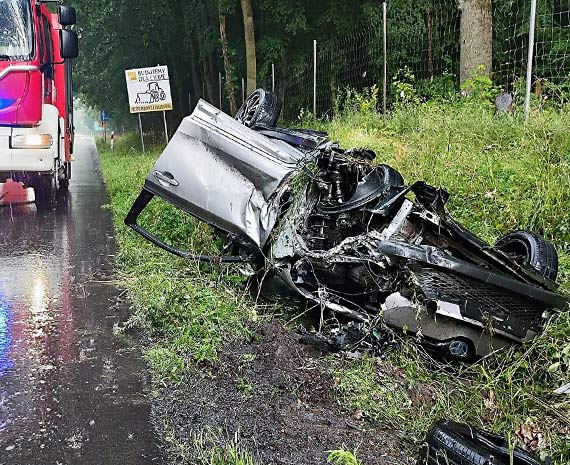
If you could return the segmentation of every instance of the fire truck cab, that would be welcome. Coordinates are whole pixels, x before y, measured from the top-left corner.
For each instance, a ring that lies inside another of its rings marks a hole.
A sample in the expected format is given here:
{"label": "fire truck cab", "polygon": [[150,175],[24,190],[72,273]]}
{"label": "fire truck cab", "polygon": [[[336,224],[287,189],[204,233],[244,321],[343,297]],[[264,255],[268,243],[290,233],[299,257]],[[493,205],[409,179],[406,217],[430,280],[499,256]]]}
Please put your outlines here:
{"label": "fire truck cab", "polygon": [[74,137],[72,87],[71,73],[72,61],[78,54],[78,35],[68,28],[76,23],[75,8],[59,5],[57,13],[53,13],[45,0],[0,0],[0,184],[9,179],[34,188],[37,203],[52,201],[58,188],[66,188],[71,176],[71,158]]}

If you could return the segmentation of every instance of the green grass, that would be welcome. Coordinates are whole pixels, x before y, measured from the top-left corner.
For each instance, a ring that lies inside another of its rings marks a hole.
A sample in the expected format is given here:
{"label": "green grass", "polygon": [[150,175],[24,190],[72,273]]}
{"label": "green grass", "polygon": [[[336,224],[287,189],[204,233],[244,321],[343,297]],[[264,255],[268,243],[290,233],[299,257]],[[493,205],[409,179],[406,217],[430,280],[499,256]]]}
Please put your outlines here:
{"label": "green grass", "polygon": [[[452,195],[447,207],[457,220],[491,243],[506,232],[517,229],[526,229],[542,235],[553,242],[558,250],[560,263],[558,280],[564,293],[570,290],[570,109],[537,113],[525,125],[519,115],[496,115],[492,108],[473,103],[461,104],[426,103],[422,105],[399,109],[387,120],[372,112],[353,112],[319,125],[344,147],[365,146],[376,150],[377,161],[394,166],[401,171],[408,183],[423,179],[434,185],[446,187]],[[343,402],[362,410],[376,422],[390,425],[415,443],[420,442],[432,422],[440,418],[452,418],[512,436],[524,424],[542,435],[538,448],[541,456],[550,455],[554,464],[570,464],[570,397],[555,397],[551,391],[570,381],[570,313],[565,311],[551,322],[542,334],[531,343],[471,366],[441,367],[412,345],[406,344],[385,363],[370,357],[351,363],[331,361],[331,371],[339,380],[338,392]],[[418,388],[434,400],[426,403],[413,401]]]}
{"label": "green grass", "polygon": [[164,439],[172,455],[176,459],[176,463],[191,465],[261,465],[261,462],[254,457],[241,442],[237,434],[232,438],[226,437],[221,431],[217,431],[210,429],[204,429],[193,435],[190,441],[182,443],[176,439],[176,434],[165,425],[167,429],[164,435]]}
{"label": "green grass", "polygon": [[361,465],[356,456],[353,452],[343,449],[338,449],[330,452],[327,457],[327,463],[330,463],[334,465]]}
{"label": "green grass", "polygon": [[[396,110],[387,120],[369,111],[348,113],[331,121],[312,123],[328,132],[345,147],[368,146],[377,152],[377,161],[390,164],[401,171],[408,183],[422,178],[433,185],[446,187],[452,195],[448,207],[457,220],[491,243],[504,233],[517,228],[531,230],[555,242],[560,258],[559,281],[564,292],[570,291],[570,110],[536,112],[526,125],[518,115],[496,115],[489,106],[457,102],[453,104],[431,103]],[[340,402],[351,408],[361,410],[372,422],[393,427],[405,439],[411,452],[421,442],[431,423],[440,418],[451,418],[481,426],[516,439],[521,427],[540,433],[539,454],[551,456],[553,465],[570,464],[570,396],[553,396],[552,391],[570,380],[570,314],[566,310],[548,324],[544,332],[529,344],[472,365],[449,367],[434,362],[408,340],[385,361],[370,356],[354,362],[331,357],[326,362],[331,374],[338,379],[337,393]],[[129,231],[121,224],[159,152],[142,155],[128,148],[137,141],[119,140],[114,154],[102,149],[102,165],[111,199],[120,250],[116,262],[133,303],[134,313],[130,323],[143,328],[152,342],[146,355],[158,386],[179,381],[198,361],[216,362],[217,351],[224,339],[248,337],[247,323],[259,317],[241,279],[230,268],[199,265],[174,258]],[[210,231],[169,206],[156,201],[141,221],[171,242],[199,253],[217,249]],[[247,396],[249,383],[243,379],[243,392]]]}
{"label": "green grass", "polygon": [[[146,358],[162,381],[179,380],[188,361],[215,362],[220,343],[224,340],[248,336],[247,323],[256,319],[257,315],[242,284],[236,285],[244,280],[230,268],[193,263],[175,257],[148,243],[124,225],[123,220],[142,187],[146,175],[150,170],[159,153],[156,149],[143,155],[131,149],[132,138],[118,140],[114,153],[100,144],[101,164],[111,201],[110,208],[113,213],[119,250],[115,262],[129,294],[134,312],[128,324],[144,329],[151,342]],[[153,200],[140,219],[140,223],[169,242],[181,247],[206,253],[216,250],[215,241],[210,230],[167,204]]]}
{"label": "green grass", "polygon": [[330,371],[338,381],[337,389],[340,400],[354,409],[358,409],[375,422],[392,427],[412,444],[420,444],[432,423],[443,418],[464,422],[505,435],[513,434],[524,424],[543,436],[539,445],[542,455],[552,455],[553,463],[568,464],[568,426],[570,422],[570,403],[567,398],[554,396],[551,391],[568,381],[567,371],[556,365],[561,362],[567,366],[570,360],[570,344],[568,337],[570,318],[567,311],[554,323],[549,324],[543,333],[531,343],[473,365],[445,366],[430,359],[422,350],[407,341],[386,360],[369,357],[353,362],[336,359],[330,359]]}

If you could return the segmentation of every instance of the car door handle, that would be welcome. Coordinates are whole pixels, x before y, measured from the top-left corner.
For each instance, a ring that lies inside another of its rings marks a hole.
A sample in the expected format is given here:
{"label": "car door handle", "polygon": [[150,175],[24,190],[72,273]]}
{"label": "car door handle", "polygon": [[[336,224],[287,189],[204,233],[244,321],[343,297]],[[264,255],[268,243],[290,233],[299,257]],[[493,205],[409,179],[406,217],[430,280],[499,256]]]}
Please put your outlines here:
{"label": "car door handle", "polygon": [[158,171],[154,171],[154,177],[155,177],[160,181],[175,187],[179,185],[179,183],[170,172],[167,171],[163,172]]}

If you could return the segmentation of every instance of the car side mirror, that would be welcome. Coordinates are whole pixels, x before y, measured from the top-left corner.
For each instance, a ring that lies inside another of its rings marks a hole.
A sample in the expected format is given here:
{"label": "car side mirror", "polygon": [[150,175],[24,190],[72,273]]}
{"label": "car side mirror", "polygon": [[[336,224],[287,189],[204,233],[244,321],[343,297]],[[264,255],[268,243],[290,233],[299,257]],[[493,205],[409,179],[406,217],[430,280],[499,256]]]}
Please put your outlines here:
{"label": "car side mirror", "polygon": [[63,26],[71,26],[76,24],[76,12],[75,8],[70,6],[60,5],[58,8],[58,19],[59,23]]}
{"label": "car side mirror", "polygon": [[63,59],[70,59],[77,58],[79,50],[78,37],[77,33],[75,31],[65,30],[60,30],[60,54]]}

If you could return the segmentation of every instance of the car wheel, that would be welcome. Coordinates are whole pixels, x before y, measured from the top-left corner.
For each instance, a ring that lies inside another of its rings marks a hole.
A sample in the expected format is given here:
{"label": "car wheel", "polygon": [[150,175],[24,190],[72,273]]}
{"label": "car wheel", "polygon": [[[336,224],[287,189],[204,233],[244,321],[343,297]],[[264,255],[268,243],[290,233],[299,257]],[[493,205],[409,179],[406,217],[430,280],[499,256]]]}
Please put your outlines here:
{"label": "car wheel", "polygon": [[526,231],[517,231],[507,234],[496,242],[495,248],[503,252],[512,258],[516,262],[522,266],[535,272],[552,281],[556,281],[558,270],[558,258],[557,253],[553,245],[548,241],[541,237]]}
{"label": "car wheel", "polygon": [[69,186],[69,179],[71,167],[70,162],[66,162],[58,169],[58,187],[59,191],[66,191]]}
{"label": "car wheel", "polygon": [[235,115],[235,119],[244,125],[251,128],[258,126],[267,127],[275,127],[281,111],[281,105],[276,94],[261,89],[257,89],[246,99]]}

